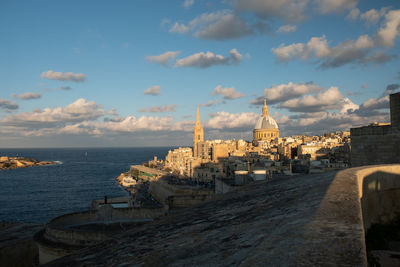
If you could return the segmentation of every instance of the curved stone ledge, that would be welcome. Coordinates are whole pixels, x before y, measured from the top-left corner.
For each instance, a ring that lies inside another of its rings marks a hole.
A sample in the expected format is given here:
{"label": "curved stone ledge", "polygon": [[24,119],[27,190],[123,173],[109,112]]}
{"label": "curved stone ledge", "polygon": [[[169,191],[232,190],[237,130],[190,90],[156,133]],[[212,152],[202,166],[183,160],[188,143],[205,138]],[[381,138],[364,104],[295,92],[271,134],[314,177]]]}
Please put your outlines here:
{"label": "curved stone ledge", "polygon": [[35,236],[35,240],[39,246],[40,263],[44,263],[66,255],[81,248],[94,245],[104,241],[108,240],[115,235],[126,230],[125,226],[132,227],[140,223],[153,221],[153,219],[163,215],[165,211],[161,208],[146,209],[132,208],[114,208],[110,205],[105,205],[96,210],[92,210],[67,214],[55,218],[45,225],[45,229],[39,232]]}
{"label": "curved stone ledge", "polygon": [[198,207],[179,211],[153,222],[116,236],[106,242],[56,261],[52,265],[86,266],[105,265],[116,266],[120,264],[158,266],[168,265],[175,266],[189,265],[204,266],[215,265],[232,266],[367,266],[365,239],[365,232],[372,223],[389,223],[397,217],[400,209],[392,197],[397,197],[397,193],[400,189],[400,165],[380,165],[348,169],[343,171],[275,179],[269,182],[260,181],[223,195],[217,196],[215,200]]}

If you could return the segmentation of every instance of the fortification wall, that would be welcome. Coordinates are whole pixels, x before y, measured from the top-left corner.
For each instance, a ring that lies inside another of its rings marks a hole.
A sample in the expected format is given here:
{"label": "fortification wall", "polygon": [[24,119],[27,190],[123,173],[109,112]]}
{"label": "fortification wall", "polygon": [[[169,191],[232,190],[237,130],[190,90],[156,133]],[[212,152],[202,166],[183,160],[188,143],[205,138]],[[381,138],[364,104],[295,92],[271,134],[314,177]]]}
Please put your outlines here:
{"label": "fortification wall", "polygon": [[179,207],[190,207],[201,203],[211,199],[214,194],[213,190],[207,189],[196,188],[192,189],[190,188],[186,188],[170,184],[164,180],[160,179],[150,183],[149,192],[157,201],[161,203],[166,207],[170,208]]}
{"label": "fortification wall", "polygon": [[400,134],[392,133],[390,131],[390,126],[371,126],[351,129],[351,166],[354,167],[366,165],[388,164],[393,163],[400,163]]}
{"label": "fortification wall", "polygon": [[390,110],[391,124],[393,128],[393,131],[398,132],[400,132],[400,92],[395,94],[390,95]]}
{"label": "fortification wall", "polygon": [[363,169],[357,172],[357,177],[359,185],[359,195],[361,202],[364,227],[365,229],[369,229],[372,224],[389,224],[400,219],[400,202],[398,201],[400,198],[400,165],[389,165],[387,166]]}

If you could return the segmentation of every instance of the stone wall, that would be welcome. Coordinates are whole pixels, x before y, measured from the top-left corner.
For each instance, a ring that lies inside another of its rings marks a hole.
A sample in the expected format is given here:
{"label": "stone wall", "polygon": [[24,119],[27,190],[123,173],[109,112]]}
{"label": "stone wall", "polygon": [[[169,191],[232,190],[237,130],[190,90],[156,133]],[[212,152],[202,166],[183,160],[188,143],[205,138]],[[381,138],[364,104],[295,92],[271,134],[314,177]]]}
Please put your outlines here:
{"label": "stone wall", "polygon": [[214,191],[209,189],[199,188],[192,188],[176,185],[170,184],[166,181],[160,178],[159,180],[151,182],[149,188],[149,193],[159,202],[166,208],[183,207],[190,207],[199,204],[212,198]]}
{"label": "stone wall", "polygon": [[400,92],[395,94],[390,95],[390,111],[391,123],[394,131],[399,132],[400,132]]}
{"label": "stone wall", "polygon": [[390,126],[366,126],[368,127],[354,128],[351,129],[351,166],[354,167],[366,165],[386,164],[393,163],[400,163],[400,134],[391,133]]}
{"label": "stone wall", "polygon": [[389,224],[397,221],[400,217],[400,202],[398,201],[400,198],[400,165],[383,166],[385,167],[363,169],[357,173],[359,184],[359,194],[361,201],[364,229],[368,230],[372,224]]}
{"label": "stone wall", "polygon": [[366,165],[386,164],[395,163],[400,163],[400,93],[390,94],[390,105],[391,125],[373,125],[356,128],[351,128],[351,166],[354,167]]}

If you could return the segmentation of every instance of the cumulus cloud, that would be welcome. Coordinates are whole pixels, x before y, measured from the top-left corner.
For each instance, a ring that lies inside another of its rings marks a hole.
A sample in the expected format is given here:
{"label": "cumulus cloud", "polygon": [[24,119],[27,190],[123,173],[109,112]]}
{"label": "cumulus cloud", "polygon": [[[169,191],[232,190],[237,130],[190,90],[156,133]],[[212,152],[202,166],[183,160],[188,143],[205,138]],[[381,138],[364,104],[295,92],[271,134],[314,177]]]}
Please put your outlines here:
{"label": "cumulus cloud", "polygon": [[196,17],[186,24],[184,23],[175,22],[169,30],[169,32],[182,34],[189,33],[198,38],[216,40],[223,40],[234,39],[243,37],[254,34],[264,34],[271,31],[270,27],[265,21],[257,21],[252,24],[250,24],[238,15],[237,13],[230,10],[215,11],[217,12],[204,13]]}
{"label": "cumulus cloud", "polygon": [[44,72],[41,74],[41,78],[46,79],[63,81],[82,82],[83,82],[86,80],[86,76],[84,74],[80,73],[74,74],[76,73],[68,72],[64,73],[60,72],[56,72],[52,70],[47,70],[49,71]]}
{"label": "cumulus cloud", "polygon": [[316,4],[317,4],[319,9],[323,14],[335,12],[342,12],[342,11],[354,8],[358,2],[358,0],[315,0]]}
{"label": "cumulus cloud", "polygon": [[184,24],[182,23],[175,22],[169,30],[169,32],[174,33],[181,33],[181,34],[189,32],[190,28]]}
{"label": "cumulus cloud", "polygon": [[218,87],[215,87],[212,94],[215,95],[222,95],[224,99],[228,99],[229,100],[241,98],[245,96],[245,95],[238,91],[236,93],[235,88],[231,87],[232,88],[224,88],[220,85],[216,86]]}
{"label": "cumulus cloud", "polygon": [[216,22],[208,25],[202,28],[195,33],[194,36],[203,39],[222,40],[233,39],[243,37],[254,33],[253,29],[249,26],[247,22],[238,16],[233,14],[227,14],[221,18]]}
{"label": "cumulus cloud", "polygon": [[252,129],[256,121],[260,115],[252,112],[244,112],[235,114],[223,111],[212,114],[209,114],[210,118],[208,122],[205,123],[205,128],[218,129]]}
{"label": "cumulus cloud", "polygon": [[255,13],[259,17],[264,19],[266,18],[277,17],[289,21],[293,22],[300,21],[306,18],[306,11],[308,0],[298,0],[294,1],[290,0],[235,0],[235,8],[239,11],[249,11]]}
{"label": "cumulus cloud", "polygon": [[[175,122],[171,116],[164,117],[150,116],[144,116],[136,117],[134,116],[120,117],[114,108],[107,112],[99,105],[92,101],[87,101],[84,99],[79,99],[65,107],[38,109],[29,112],[25,112],[5,117],[0,120],[0,132],[9,134],[13,133],[16,136],[40,136],[44,137],[49,136],[69,135],[90,136],[118,136],[122,133],[130,134],[139,132],[157,134],[153,132],[180,132],[192,132],[194,121],[181,121]],[[114,118],[107,118],[106,115],[112,115]],[[101,117],[105,118],[101,121],[97,119]]]}
{"label": "cumulus cloud", "polygon": [[297,30],[297,26],[295,25],[283,25],[276,31],[279,33],[288,33],[293,32]]}
{"label": "cumulus cloud", "polygon": [[166,105],[152,106],[154,107],[140,109],[139,112],[159,113],[166,112],[175,112],[176,110],[177,105],[173,104],[169,104],[171,105]]}
{"label": "cumulus cloud", "polygon": [[394,45],[394,41],[399,34],[400,30],[400,9],[396,10],[392,10],[388,12],[385,16],[385,18],[382,26],[378,31],[376,34],[376,37],[380,44],[387,47],[391,47]]}
{"label": "cumulus cloud", "polygon": [[359,107],[353,103],[347,98],[342,95],[337,87],[331,87],[315,95],[305,95],[301,98],[291,99],[284,102],[278,105],[279,108],[285,108],[292,112],[318,112],[330,110],[341,110],[341,112],[345,112],[349,109],[356,109]]}
{"label": "cumulus cloud", "polygon": [[24,93],[19,95],[13,94],[13,97],[16,98],[23,100],[28,100],[37,99],[41,98],[42,95],[38,93],[30,92],[26,92],[28,93]]}
{"label": "cumulus cloud", "polygon": [[388,84],[384,92],[377,98],[370,98],[360,105],[360,109],[357,111],[360,115],[361,114],[367,115],[375,113],[376,110],[383,109],[388,109],[390,100],[389,95],[400,91],[400,84]]}
{"label": "cumulus cloud", "polygon": [[191,55],[182,59],[177,60],[174,65],[176,67],[192,67],[207,68],[216,65],[228,65],[237,64],[241,62],[242,56],[236,49],[232,49],[228,58],[218,54],[214,54],[208,51],[207,53],[202,52]]}
{"label": "cumulus cloud", "polygon": [[0,109],[6,112],[9,112],[13,110],[17,110],[19,107],[20,106],[16,103],[12,101],[3,99],[0,98]]}
{"label": "cumulus cloud", "polygon": [[382,16],[383,17],[385,15],[388,10],[387,6],[379,10],[373,9],[367,11],[360,16],[367,24],[368,25],[373,25],[378,23]]}
{"label": "cumulus cloud", "polygon": [[185,0],[182,5],[183,5],[183,7],[187,8],[191,7],[194,3],[196,1],[192,0]]}
{"label": "cumulus cloud", "polygon": [[346,18],[349,20],[354,20],[358,19],[359,16],[361,12],[358,8],[353,8],[349,13]]}
{"label": "cumulus cloud", "polygon": [[61,107],[53,108],[37,109],[31,112],[24,112],[6,117],[1,120],[4,125],[19,126],[42,127],[49,126],[53,126],[58,124],[62,124],[70,122],[79,122],[87,120],[94,120],[104,115],[105,113],[104,109],[93,101],[87,102],[85,99],[81,98],[63,108]]}
{"label": "cumulus cloud", "polygon": [[151,87],[150,87],[143,91],[143,94],[147,95],[151,95],[154,96],[159,95],[161,93],[161,89],[160,86],[156,85]]}
{"label": "cumulus cloud", "polygon": [[287,46],[283,45],[277,48],[272,48],[272,51],[279,62],[287,62],[291,60],[299,59],[305,61],[311,59],[315,59],[319,63],[319,67],[324,68],[336,68],[351,63],[364,65],[371,62],[378,64],[379,63],[384,63],[397,57],[394,55],[388,55],[380,51],[374,52],[375,44],[373,40],[367,35],[362,35],[356,40],[347,40],[335,46],[330,47],[326,38],[325,35],[318,37],[313,37],[306,43],[295,43]]}
{"label": "cumulus cloud", "polygon": [[165,66],[169,65],[170,61],[176,58],[180,53],[179,51],[168,51],[160,55],[154,56],[150,56],[146,57],[147,61],[155,63],[158,63]]}
{"label": "cumulus cloud", "polygon": [[298,59],[305,61],[310,60],[318,64],[320,68],[333,68],[342,66],[348,64],[356,64],[365,65],[370,63],[383,64],[398,57],[395,55],[386,54],[385,49],[392,47],[396,38],[400,32],[400,10],[392,10],[387,12],[388,8],[382,8],[379,12],[376,10],[369,10],[361,16],[371,23],[375,23],[384,14],[384,19],[379,29],[372,38],[367,35],[361,35],[355,40],[347,40],[331,47],[325,36],[317,37],[313,37],[306,43],[295,43],[288,45],[281,44],[279,47],[271,49],[275,56],[278,62],[286,62]]}
{"label": "cumulus cloud", "polygon": [[369,116],[364,116],[354,113],[321,112],[320,112],[315,116],[311,116],[307,113],[302,113],[295,117],[292,117],[284,123],[279,125],[281,129],[281,132],[284,131],[286,135],[295,134],[321,134],[325,132],[332,131],[345,130],[349,131],[350,128],[362,126],[367,125],[375,121],[383,122],[387,122],[389,119],[389,115],[385,113],[374,114]]}
{"label": "cumulus cloud", "polygon": [[317,85],[312,82],[296,84],[292,82],[287,83],[289,84],[273,85],[268,88],[264,89],[264,95],[253,100],[249,103],[256,105],[262,105],[265,98],[269,104],[274,104],[286,101],[290,99],[296,98],[305,94],[315,92],[322,90],[322,87]]}

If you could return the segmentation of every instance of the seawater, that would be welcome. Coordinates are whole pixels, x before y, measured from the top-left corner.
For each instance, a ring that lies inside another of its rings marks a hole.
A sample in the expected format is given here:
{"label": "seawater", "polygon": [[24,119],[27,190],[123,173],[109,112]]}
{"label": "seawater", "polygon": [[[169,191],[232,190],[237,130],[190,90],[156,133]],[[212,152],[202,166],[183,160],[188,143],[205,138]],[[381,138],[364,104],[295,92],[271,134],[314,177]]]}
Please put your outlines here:
{"label": "seawater", "polygon": [[119,186],[115,179],[120,173],[128,171],[131,165],[146,162],[156,156],[163,159],[171,148],[165,147],[150,147],[148,148],[75,148],[53,149],[0,149],[0,155],[17,156],[49,161],[58,161],[57,165],[40,166],[0,171],[0,221],[34,222],[45,223],[57,216],[67,213],[85,210],[89,209],[92,200],[97,199],[125,196],[129,194],[123,188]]}

